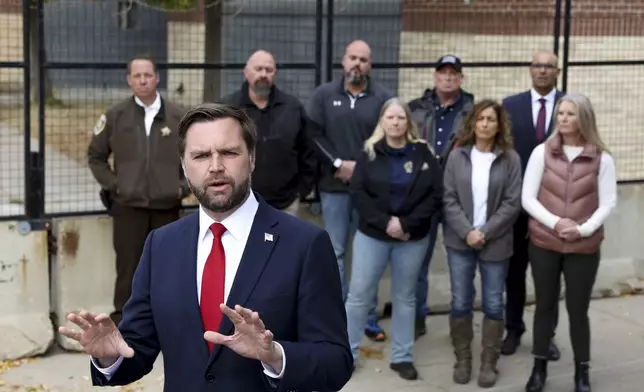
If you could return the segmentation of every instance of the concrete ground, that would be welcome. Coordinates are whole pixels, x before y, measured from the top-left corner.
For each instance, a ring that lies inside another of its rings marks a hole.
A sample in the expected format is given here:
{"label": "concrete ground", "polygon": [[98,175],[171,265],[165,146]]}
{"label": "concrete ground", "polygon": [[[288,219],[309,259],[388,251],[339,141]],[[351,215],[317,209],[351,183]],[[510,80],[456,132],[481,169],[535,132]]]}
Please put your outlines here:
{"label": "concrete ground", "polygon": [[[591,305],[593,367],[591,371],[593,390],[629,392],[641,391],[642,374],[644,370],[644,313],[640,313],[644,305],[644,296],[596,300]],[[449,341],[447,316],[439,315],[427,319],[429,333],[418,341],[415,349],[417,366],[421,376],[420,380],[411,382],[400,379],[388,367],[388,344],[368,343],[369,348],[384,348],[384,358],[361,359],[353,378],[342,391],[347,392],[388,391],[460,392],[481,390],[474,381],[465,386],[455,386],[451,379],[453,357]],[[4,370],[0,366],[0,391],[41,391],[74,392],[98,390],[91,387],[88,376],[89,361],[85,355],[65,353],[54,349],[50,354]],[[502,357],[499,364],[500,376],[498,385],[488,391],[522,392],[531,369],[531,336],[526,334],[518,353],[511,357]],[[563,352],[560,362],[550,364],[548,391],[557,392],[572,392],[573,360],[568,335],[568,322],[562,301],[561,319],[556,340]],[[119,391],[162,391],[162,360],[160,359],[152,373],[139,382],[124,388],[112,388]],[[531,325],[532,311],[528,308],[526,314],[527,325]],[[477,334],[475,346],[478,352],[480,334]],[[390,321],[383,321],[383,326],[388,329]],[[481,316],[476,314],[477,328]]]}

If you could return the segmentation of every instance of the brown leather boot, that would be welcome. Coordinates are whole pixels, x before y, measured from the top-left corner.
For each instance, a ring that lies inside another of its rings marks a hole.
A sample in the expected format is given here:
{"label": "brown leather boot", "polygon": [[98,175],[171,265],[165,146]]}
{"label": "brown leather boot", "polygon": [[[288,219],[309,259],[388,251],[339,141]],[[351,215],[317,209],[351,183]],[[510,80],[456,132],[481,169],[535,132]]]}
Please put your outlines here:
{"label": "brown leather boot", "polygon": [[472,361],[471,342],[473,338],[472,316],[458,318],[450,317],[450,333],[456,359],[453,372],[453,379],[456,384],[468,384],[471,378],[472,368]]}
{"label": "brown leather boot", "polygon": [[488,388],[494,386],[497,380],[498,372],[496,365],[499,357],[504,329],[504,323],[500,321],[484,318],[482,328],[482,342],[481,365],[478,380],[479,387]]}

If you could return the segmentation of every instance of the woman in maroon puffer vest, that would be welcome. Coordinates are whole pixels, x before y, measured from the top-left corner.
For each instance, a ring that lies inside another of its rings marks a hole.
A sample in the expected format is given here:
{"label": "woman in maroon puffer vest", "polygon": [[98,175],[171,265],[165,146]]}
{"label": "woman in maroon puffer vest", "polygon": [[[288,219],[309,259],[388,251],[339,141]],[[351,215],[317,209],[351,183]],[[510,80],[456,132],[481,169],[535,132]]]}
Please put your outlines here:
{"label": "woman in maroon puffer vest", "polygon": [[530,250],[529,254],[535,289],[536,303],[533,333],[535,364],[526,388],[527,392],[539,392],[543,390],[547,374],[547,360],[553,322],[560,292],[560,282],[562,271],[565,281],[566,305],[570,322],[571,339],[576,368],[574,381],[576,392],[590,392],[588,365],[590,358],[590,329],[588,317],[589,303],[600,260],[600,249],[604,236],[603,224],[616,204],[616,179],[614,161],[598,133],[594,111],[589,100],[584,95],[570,94],[563,97],[555,107],[556,131],[532,152],[525,173],[522,194],[522,205],[531,217],[529,223]]}

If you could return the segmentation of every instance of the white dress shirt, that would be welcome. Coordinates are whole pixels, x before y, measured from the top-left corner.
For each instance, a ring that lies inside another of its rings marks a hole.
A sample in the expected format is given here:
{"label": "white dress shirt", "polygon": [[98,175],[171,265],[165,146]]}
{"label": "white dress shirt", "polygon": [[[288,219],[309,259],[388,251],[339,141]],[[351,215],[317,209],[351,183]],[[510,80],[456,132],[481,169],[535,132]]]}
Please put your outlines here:
{"label": "white dress shirt", "polygon": [[547,135],[554,109],[556,93],[556,89],[554,88],[545,96],[541,96],[533,87],[531,90],[531,99],[532,105],[533,123],[536,128],[538,114],[542,104],[538,101],[542,98],[546,99],[545,105],[546,111],[546,115],[545,130]]}
{"label": "white dress shirt", "polygon": [[[220,222],[226,229],[221,239],[226,258],[224,294],[224,303],[226,302],[235,278],[251,229],[259,203],[251,191],[249,197],[234,213]],[[196,287],[199,303],[201,298],[201,288],[203,271],[209,254],[211,250],[214,237],[209,227],[216,221],[206,214],[200,205],[199,212],[199,231],[197,249],[197,264]],[[282,368],[279,374],[269,366],[262,362],[265,375],[275,379],[282,379],[286,364],[283,347],[279,343],[275,342],[282,354]],[[101,368],[98,362],[92,358],[91,360],[95,367],[109,380],[121,364],[124,357],[120,357],[114,364],[107,368]]]}
{"label": "white dress shirt", "polygon": [[152,124],[154,119],[158,113],[161,107],[161,101],[159,93],[157,91],[156,99],[152,104],[148,106],[143,103],[139,98],[135,96],[135,102],[140,106],[144,108],[145,112],[145,116],[144,120],[146,132],[146,135],[149,137]]}
{"label": "white dress shirt", "polygon": [[[542,143],[533,150],[527,165],[522,188],[522,205],[528,214],[547,227],[554,230],[557,223],[561,218],[548,211],[537,198],[541,184],[545,163],[545,145]],[[601,156],[600,167],[598,177],[598,192],[599,206],[586,222],[579,222],[578,230],[582,237],[589,237],[602,225],[616,205],[617,196],[616,185],[616,172],[613,158],[604,151]],[[583,147],[577,146],[568,146],[564,145],[563,150],[570,162],[583,151]]]}

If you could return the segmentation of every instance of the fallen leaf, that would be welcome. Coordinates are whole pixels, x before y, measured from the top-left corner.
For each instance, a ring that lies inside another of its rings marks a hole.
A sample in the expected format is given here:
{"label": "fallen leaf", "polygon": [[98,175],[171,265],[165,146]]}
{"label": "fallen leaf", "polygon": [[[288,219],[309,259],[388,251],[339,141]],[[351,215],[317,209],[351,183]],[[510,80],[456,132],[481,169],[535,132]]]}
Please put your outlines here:
{"label": "fallen leaf", "polygon": [[379,359],[383,359],[384,357],[384,348],[362,347],[360,347],[360,355],[365,357],[366,358]]}

